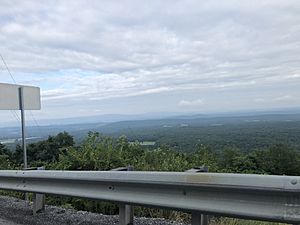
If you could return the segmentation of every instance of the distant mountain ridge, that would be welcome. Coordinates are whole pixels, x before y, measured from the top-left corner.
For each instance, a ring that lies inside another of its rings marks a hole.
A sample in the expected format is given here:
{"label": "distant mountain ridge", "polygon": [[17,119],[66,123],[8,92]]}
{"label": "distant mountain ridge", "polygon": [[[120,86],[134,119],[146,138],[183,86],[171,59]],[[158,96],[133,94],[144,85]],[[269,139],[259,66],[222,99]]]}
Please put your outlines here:
{"label": "distant mountain ridge", "polygon": [[[91,130],[96,130],[105,133],[117,133],[125,129],[130,129],[156,127],[165,127],[188,126],[217,126],[229,124],[237,124],[253,122],[259,122],[300,121],[300,113],[283,114],[285,112],[277,112],[276,114],[272,113],[265,114],[261,113],[247,115],[247,114],[242,115],[234,114],[207,115],[203,114],[185,115],[175,115],[168,117],[164,117],[160,115],[153,116],[149,119],[144,119],[150,116],[142,115],[138,116],[134,115],[113,115],[99,116],[83,118],[64,120],[60,124],[57,119],[55,124],[49,124],[45,125],[41,124],[39,127],[27,125],[28,133],[32,136],[46,136],[50,134],[54,134],[65,130],[69,132],[87,132]],[[18,136],[20,128],[18,125],[13,127],[0,127],[0,138],[10,138]],[[75,123],[68,123],[73,122]]]}
{"label": "distant mountain ridge", "polygon": [[[62,124],[31,126],[27,126],[27,137],[29,143],[45,139],[50,135],[55,135],[60,132],[66,131],[73,135],[77,142],[81,142],[89,131],[96,131],[112,137],[118,137],[121,135],[126,135],[130,141],[138,141],[141,143],[152,143],[156,146],[163,144],[169,145],[180,151],[192,151],[197,144],[201,143],[210,145],[215,147],[215,149],[220,150],[227,145],[236,146],[245,150],[269,146],[275,143],[279,143],[290,144],[296,147],[300,146],[300,113],[288,113],[279,112],[275,113],[259,113],[250,115],[246,114],[208,115],[201,114],[187,115],[175,115],[165,118],[159,118],[145,119],[141,116],[134,120],[130,117],[125,118],[129,120],[110,122],[97,122],[83,123],[83,119],[73,124]],[[0,142],[7,143],[13,148],[20,141],[16,140],[20,137],[20,126],[16,127],[10,127],[0,128]],[[108,121],[112,118],[107,117]]]}

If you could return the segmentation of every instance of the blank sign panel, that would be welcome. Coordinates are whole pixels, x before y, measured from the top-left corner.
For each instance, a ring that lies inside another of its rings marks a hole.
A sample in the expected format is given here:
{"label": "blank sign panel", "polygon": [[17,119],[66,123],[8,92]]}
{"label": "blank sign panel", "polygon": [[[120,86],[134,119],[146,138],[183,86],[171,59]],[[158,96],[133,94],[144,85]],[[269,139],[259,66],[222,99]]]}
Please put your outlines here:
{"label": "blank sign panel", "polygon": [[37,110],[41,109],[40,92],[40,88],[37,87],[27,86],[8,84],[0,83],[0,110],[20,110],[19,89],[19,88],[23,87],[23,91],[24,109],[27,110]]}

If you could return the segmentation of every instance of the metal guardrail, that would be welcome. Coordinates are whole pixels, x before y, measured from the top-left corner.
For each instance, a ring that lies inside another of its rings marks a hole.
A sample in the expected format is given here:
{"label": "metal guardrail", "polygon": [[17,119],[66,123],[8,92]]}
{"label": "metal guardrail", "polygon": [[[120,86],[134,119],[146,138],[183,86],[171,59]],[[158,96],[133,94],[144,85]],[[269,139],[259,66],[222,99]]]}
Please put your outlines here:
{"label": "metal guardrail", "polygon": [[[235,174],[207,173],[172,172],[102,171],[0,171],[0,189],[78,197],[101,200],[105,200],[130,205],[138,205],[179,210],[194,213],[196,212],[205,214],[262,220],[282,222],[294,224],[300,224],[300,177],[286,176],[253,175]],[[196,222],[192,224],[201,224]]]}

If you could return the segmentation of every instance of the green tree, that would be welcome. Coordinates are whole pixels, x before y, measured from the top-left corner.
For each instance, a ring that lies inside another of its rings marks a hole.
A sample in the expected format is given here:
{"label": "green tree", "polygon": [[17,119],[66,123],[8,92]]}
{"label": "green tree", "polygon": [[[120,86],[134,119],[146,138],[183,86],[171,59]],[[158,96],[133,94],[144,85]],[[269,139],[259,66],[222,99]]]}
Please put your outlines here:
{"label": "green tree", "polygon": [[103,136],[96,132],[90,132],[84,142],[78,147],[69,147],[64,151],[60,153],[59,160],[55,167],[60,169],[83,170],[108,170],[112,169],[116,167],[125,166],[122,160],[120,152],[121,149],[118,150],[114,144],[113,139]]}
{"label": "green tree", "polygon": [[278,144],[273,146],[266,151],[264,156],[265,160],[262,164],[261,166],[267,173],[277,175],[300,175],[300,159],[299,152],[298,152],[291,148],[285,145],[281,144]]}
{"label": "green tree", "polygon": [[6,146],[1,143],[0,144],[0,155],[5,155],[10,156],[11,154],[11,153],[6,147]]}
{"label": "green tree", "polygon": [[6,147],[6,146],[0,143],[0,169],[12,169],[13,167],[13,163],[10,161],[11,153]]}
{"label": "green tree", "polygon": [[54,142],[61,148],[66,147],[74,146],[75,142],[74,141],[73,135],[72,137],[68,132],[64,131],[64,132],[59,133],[55,136],[52,138],[54,138]]}
{"label": "green tree", "polygon": [[138,170],[153,171],[184,171],[188,169],[189,169],[189,164],[187,160],[186,155],[183,153],[177,152],[172,150],[166,146],[162,146],[162,147],[154,149],[155,150],[145,150],[144,153],[140,159],[140,160],[137,167]]}
{"label": "green tree", "polygon": [[21,165],[19,164],[23,163],[23,151],[22,147],[18,144],[17,143],[15,150],[13,154],[13,160],[16,164]]}
{"label": "green tree", "polygon": [[8,156],[6,155],[0,155],[0,169],[2,170],[13,169],[14,167],[12,162],[10,161]]}
{"label": "green tree", "polygon": [[219,164],[222,172],[231,172],[229,173],[236,172],[237,170],[236,166],[236,161],[237,159],[241,159],[240,157],[242,156],[242,152],[241,152],[237,149],[233,147],[226,147],[221,154],[221,156],[219,159]]}
{"label": "green tree", "polygon": [[[43,162],[42,164],[48,163],[52,163],[57,161],[61,152],[62,151],[66,148],[74,145],[74,142],[73,137],[66,132],[62,132],[64,133],[58,133],[57,135],[53,136],[49,136],[47,140],[40,141],[35,143],[30,143],[27,147],[28,162],[32,165],[37,163],[35,162]],[[13,155],[13,157],[16,163],[21,164],[23,161],[23,152],[19,144],[18,146],[17,144],[15,152]]]}
{"label": "green tree", "polygon": [[217,154],[209,147],[201,144],[197,146],[197,150],[191,154],[189,154],[189,160],[191,169],[193,167],[206,166],[208,167],[210,172],[214,172],[218,171],[218,159]]}
{"label": "green tree", "polygon": [[126,166],[127,165],[131,165],[137,168],[137,167],[140,163],[140,161],[144,153],[144,150],[138,142],[136,143],[130,143],[127,138],[127,137],[123,135],[124,136],[119,137],[116,142],[117,143],[116,150],[118,152],[119,152],[121,160],[122,160],[122,164]]}

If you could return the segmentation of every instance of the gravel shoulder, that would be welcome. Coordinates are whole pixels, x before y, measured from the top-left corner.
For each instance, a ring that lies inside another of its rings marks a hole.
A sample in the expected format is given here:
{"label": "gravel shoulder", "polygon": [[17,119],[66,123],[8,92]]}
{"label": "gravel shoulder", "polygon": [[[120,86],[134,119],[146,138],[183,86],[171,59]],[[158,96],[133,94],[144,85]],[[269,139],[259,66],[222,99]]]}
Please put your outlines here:
{"label": "gravel shoulder", "polygon": [[[25,201],[15,198],[4,196],[0,196],[0,225],[4,224],[7,225],[113,225],[118,224],[118,216],[111,216],[94,213],[87,212],[83,211],[78,211],[70,209],[66,209],[59,207],[46,205],[45,211],[40,213],[36,216],[33,216],[31,210],[32,206],[27,206]],[[134,218],[134,225],[185,225],[180,223],[171,222],[164,219],[142,218]]]}
{"label": "gravel shoulder", "polygon": [[0,218],[0,225],[19,225],[21,224],[17,224],[17,223],[6,220]]}

